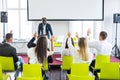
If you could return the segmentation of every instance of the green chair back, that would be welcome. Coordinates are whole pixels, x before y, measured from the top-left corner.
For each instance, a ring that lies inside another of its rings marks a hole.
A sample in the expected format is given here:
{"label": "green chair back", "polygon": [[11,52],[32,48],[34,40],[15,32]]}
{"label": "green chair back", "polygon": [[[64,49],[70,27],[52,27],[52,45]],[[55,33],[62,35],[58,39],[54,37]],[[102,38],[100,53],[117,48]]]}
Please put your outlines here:
{"label": "green chair back", "polygon": [[40,78],[32,77],[33,78],[29,77],[17,77],[17,80],[42,80]]}
{"label": "green chair back", "polygon": [[44,65],[43,66],[45,71],[48,71],[49,69],[48,60],[45,60]]}
{"label": "green chair back", "polygon": [[62,70],[70,70],[71,69],[71,65],[73,61],[73,57],[71,56],[62,56],[62,67],[61,65]]}
{"label": "green chair back", "polygon": [[99,77],[101,79],[116,79],[120,80],[120,72],[119,63],[104,63],[101,67],[101,71]]}
{"label": "green chair back", "polygon": [[89,76],[89,67],[88,63],[74,63],[73,65],[72,63],[71,70],[71,75],[82,76]]}
{"label": "green chair back", "polygon": [[3,77],[2,72],[2,66],[0,64],[0,80],[4,79],[3,78],[2,75]]}
{"label": "green chair back", "polygon": [[0,56],[0,63],[2,67],[2,70],[5,71],[14,71],[15,70],[14,65],[13,57],[6,57]]}
{"label": "green chair back", "polygon": [[7,74],[3,74],[2,71],[2,67],[0,63],[0,80],[7,80],[8,78],[9,77],[11,76]]}
{"label": "green chair back", "polygon": [[98,55],[96,56],[95,69],[100,69],[102,64],[105,63],[110,63],[110,56],[108,55]]}
{"label": "green chair back", "polygon": [[23,64],[23,73],[22,77],[38,77],[42,78],[42,74],[41,65],[39,64]]}
{"label": "green chair back", "polygon": [[92,76],[93,77],[89,76],[76,76],[72,75],[69,80],[94,80],[94,77]]}

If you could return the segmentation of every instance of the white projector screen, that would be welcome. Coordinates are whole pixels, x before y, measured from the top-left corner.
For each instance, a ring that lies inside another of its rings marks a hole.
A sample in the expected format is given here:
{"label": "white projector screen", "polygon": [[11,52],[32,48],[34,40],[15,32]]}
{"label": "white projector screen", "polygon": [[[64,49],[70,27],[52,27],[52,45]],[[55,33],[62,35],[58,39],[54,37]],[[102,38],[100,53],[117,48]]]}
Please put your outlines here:
{"label": "white projector screen", "polygon": [[100,21],[103,20],[104,16],[104,0],[28,0],[28,13],[27,11],[28,15],[28,20],[31,21],[37,21],[41,20],[42,17],[46,17],[48,19],[46,20],[53,21],[67,21],[82,20],[96,20]]}

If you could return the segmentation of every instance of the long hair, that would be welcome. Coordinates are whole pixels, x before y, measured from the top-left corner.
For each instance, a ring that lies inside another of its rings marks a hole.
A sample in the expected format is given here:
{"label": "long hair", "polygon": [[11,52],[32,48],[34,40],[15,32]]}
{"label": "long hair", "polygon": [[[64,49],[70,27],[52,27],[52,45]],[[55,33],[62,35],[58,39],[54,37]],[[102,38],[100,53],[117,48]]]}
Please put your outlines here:
{"label": "long hair", "polygon": [[88,47],[86,38],[82,37],[80,38],[79,39],[78,43],[79,51],[78,49],[79,55],[80,56],[82,57],[82,60],[87,61],[88,59]]}
{"label": "long hair", "polygon": [[39,38],[38,37],[36,48],[35,49],[35,53],[39,62],[42,63],[46,60],[47,56],[47,41],[46,37],[42,36]]}
{"label": "long hair", "polygon": [[[67,37],[65,45],[65,49],[66,49],[70,48],[68,46],[68,39]],[[72,44],[74,47],[74,42],[72,37],[71,40]]]}

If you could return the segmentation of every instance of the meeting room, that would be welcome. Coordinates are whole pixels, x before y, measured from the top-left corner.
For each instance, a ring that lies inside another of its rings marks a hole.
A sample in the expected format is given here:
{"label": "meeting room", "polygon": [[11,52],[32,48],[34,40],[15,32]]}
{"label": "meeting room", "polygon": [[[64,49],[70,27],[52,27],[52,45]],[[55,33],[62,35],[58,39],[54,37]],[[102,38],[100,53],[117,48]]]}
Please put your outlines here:
{"label": "meeting room", "polygon": [[0,0],[0,80],[120,80],[120,0]]}

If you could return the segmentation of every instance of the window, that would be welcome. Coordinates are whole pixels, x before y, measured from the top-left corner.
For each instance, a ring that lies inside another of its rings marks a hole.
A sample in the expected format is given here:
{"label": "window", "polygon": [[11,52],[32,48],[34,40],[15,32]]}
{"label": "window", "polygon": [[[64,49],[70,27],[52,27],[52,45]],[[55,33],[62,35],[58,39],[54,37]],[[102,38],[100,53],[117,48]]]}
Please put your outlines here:
{"label": "window", "polygon": [[[90,29],[91,30],[91,34],[90,37],[92,38],[98,38],[98,36],[98,35],[101,30],[101,25],[102,27],[101,21],[71,21],[70,24],[70,31],[74,36],[77,31],[80,37],[86,37],[87,35],[87,30]],[[99,26],[98,27],[98,25],[99,25]],[[97,37],[96,37],[96,36],[97,36]]]}
{"label": "window", "polygon": [[31,38],[32,32],[32,22],[27,21],[27,0],[7,0],[7,5],[6,3],[7,7],[8,15],[8,19],[7,32],[10,32],[8,31],[13,30],[15,40],[16,39],[26,39]]}

